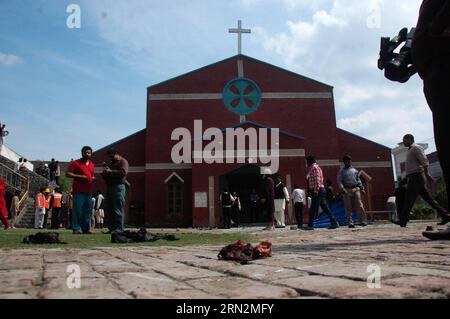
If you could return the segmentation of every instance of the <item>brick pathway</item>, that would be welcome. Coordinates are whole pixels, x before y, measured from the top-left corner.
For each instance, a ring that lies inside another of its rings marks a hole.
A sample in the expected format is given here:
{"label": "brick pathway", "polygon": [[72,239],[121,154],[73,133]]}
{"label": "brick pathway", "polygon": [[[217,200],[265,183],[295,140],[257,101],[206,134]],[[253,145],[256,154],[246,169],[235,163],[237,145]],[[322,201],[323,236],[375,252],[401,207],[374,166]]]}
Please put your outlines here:
{"label": "brick pathway", "polygon": [[[309,232],[287,229],[264,232],[259,228],[248,228],[241,231],[256,233],[260,239],[271,239],[274,245],[273,257],[244,265],[217,260],[217,254],[221,247],[213,246],[194,247],[146,248],[141,247],[81,249],[35,249],[0,251],[0,299],[9,298],[215,298],[436,298],[450,298],[450,242],[440,241],[432,242],[420,236],[426,225],[422,224],[402,229],[389,225],[354,229],[320,230]],[[69,289],[66,282],[68,277],[67,265],[78,264],[81,270],[81,288]],[[367,285],[367,278],[370,274],[367,268],[371,264],[379,265],[381,272],[381,288],[370,289]]]}

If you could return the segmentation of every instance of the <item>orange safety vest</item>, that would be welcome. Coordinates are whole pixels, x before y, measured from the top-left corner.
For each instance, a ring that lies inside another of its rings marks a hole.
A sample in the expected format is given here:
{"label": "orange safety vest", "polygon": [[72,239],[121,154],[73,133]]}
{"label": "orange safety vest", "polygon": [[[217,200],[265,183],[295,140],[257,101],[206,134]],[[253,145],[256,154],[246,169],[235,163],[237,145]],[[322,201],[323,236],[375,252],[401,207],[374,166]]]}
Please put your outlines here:
{"label": "orange safety vest", "polygon": [[48,195],[45,199],[45,208],[48,209],[50,208],[50,205],[51,195]]}
{"label": "orange safety vest", "polygon": [[35,204],[35,208],[45,208],[46,204],[46,201],[44,195],[40,193],[39,192],[36,196]]}
{"label": "orange safety vest", "polygon": [[53,207],[61,208],[62,206],[62,194],[58,193],[55,193],[53,196]]}

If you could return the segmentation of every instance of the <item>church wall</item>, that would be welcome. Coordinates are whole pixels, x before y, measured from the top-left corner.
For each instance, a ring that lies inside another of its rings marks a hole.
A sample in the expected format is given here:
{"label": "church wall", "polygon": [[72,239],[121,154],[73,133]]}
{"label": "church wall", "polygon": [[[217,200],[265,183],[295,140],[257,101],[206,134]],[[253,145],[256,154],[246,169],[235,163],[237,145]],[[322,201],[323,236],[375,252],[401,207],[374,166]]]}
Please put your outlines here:
{"label": "church wall", "polygon": [[132,135],[114,143],[99,150],[94,150],[92,159],[97,167],[101,166],[103,162],[109,163],[110,161],[106,154],[107,150],[111,147],[115,148],[118,152],[126,158],[130,166],[141,166],[139,167],[145,166],[145,157],[146,135],[146,130],[144,129]]}
{"label": "church wall", "polygon": [[[203,124],[203,130],[212,127],[221,128],[235,124],[240,122],[238,116],[230,113],[220,101],[150,101],[149,106],[150,112],[155,113],[149,116],[150,133],[147,139],[147,163],[163,163],[172,162],[171,157],[171,151],[173,146],[179,142],[170,140],[173,131],[178,128],[185,128],[189,130],[192,138],[196,137],[194,130],[194,120],[202,120]],[[151,147],[155,144],[155,150]]]}
{"label": "church wall", "polygon": [[345,131],[340,129],[337,130],[338,135],[340,147],[340,153],[339,160],[342,160],[342,157],[347,154],[352,155],[353,161],[364,162],[373,162],[380,161],[382,162],[387,161],[391,162],[391,150],[386,147],[358,136]]}
{"label": "church wall", "polygon": [[261,123],[270,123],[270,126],[277,127],[295,134],[305,137],[305,145],[308,155],[312,154],[321,159],[330,159],[335,157],[339,147],[336,129],[334,110],[331,101],[315,100],[276,100],[263,103],[258,111],[248,116],[249,120]]}
{"label": "church wall", "polygon": [[[146,188],[145,205],[146,209],[145,214],[145,225],[149,226],[170,227],[189,226],[192,224],[191,205],[191,188],[192,180],[191,178],[192,170],[147,170],[145,176],[145,184]],[[164,181],[175,172],[184,180],[183,189],[183,213],[180,215],[172,215],[168,214],[168,209],[167,186]]]}

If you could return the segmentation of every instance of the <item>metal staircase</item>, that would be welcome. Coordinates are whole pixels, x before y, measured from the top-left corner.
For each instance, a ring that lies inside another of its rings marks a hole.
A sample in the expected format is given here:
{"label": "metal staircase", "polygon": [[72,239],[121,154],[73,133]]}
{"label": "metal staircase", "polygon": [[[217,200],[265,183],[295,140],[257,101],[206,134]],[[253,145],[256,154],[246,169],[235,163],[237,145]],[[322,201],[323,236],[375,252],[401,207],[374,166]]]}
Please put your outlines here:
{"label": "metal staircase", "polygon": [[13,194],[17,191],[20,191],[19,208],[21,213],[19,215],[16,219],[16,222],[23,218],[22,213],[26,211],[29,208],[31,200],[31,207],[34,207],[34,200],[29,198],[29,185],[30,187],[29,179],[13,169],[4,164],[0,163],[0,176],[4,177],[5,181],[6,187],[7,192]]}

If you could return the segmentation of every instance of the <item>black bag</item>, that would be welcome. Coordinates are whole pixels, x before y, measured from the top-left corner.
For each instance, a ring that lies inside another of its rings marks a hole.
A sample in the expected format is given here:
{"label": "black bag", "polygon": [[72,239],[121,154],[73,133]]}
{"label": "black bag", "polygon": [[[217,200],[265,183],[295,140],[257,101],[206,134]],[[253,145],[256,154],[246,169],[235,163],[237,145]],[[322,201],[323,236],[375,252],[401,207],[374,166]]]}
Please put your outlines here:
{"label": "black bag", "polygon": [[59,233],[55,232],[50,232],[46,233],[40,232],[34,235],[30,235],[25,237],[24,236],[23,243],[30,244],[68,244],[59,240]]}
{"label": "black bag", "polygon": [[111,236],[111,242],[114,243],[128,243],[132,242],[132,239],[128,238],[122,233],[112,233]]}
{"label": "black bag", "polygon": [[137,231],[131,231],[127,230],[120,233],[111,233],[111,243],[134,243],[147,242],[151,242],[163,239],[170,241],[173,241],[181,239],[177,236],[172,234],[167,234],[163,235],[159,234],[152,234],[148,232],[145,228],[142,228]]}

